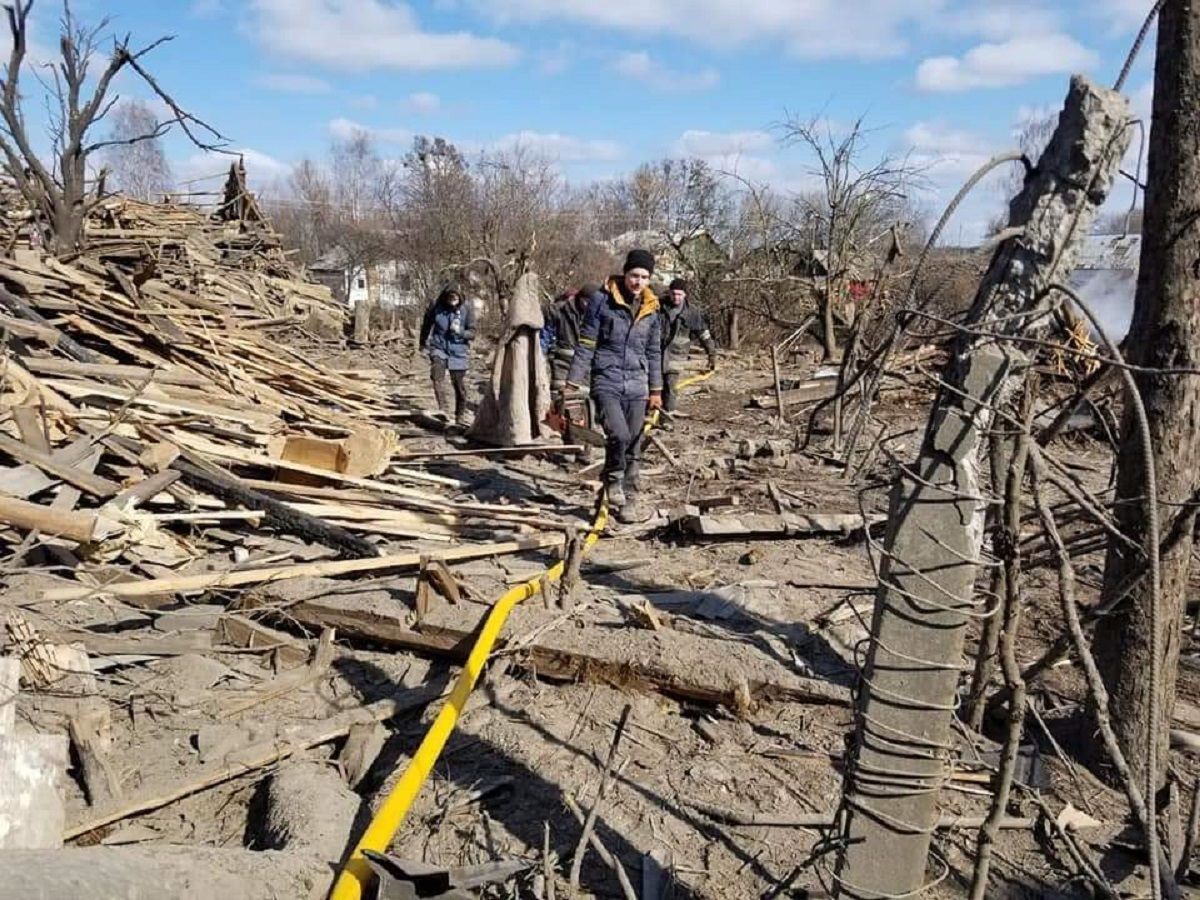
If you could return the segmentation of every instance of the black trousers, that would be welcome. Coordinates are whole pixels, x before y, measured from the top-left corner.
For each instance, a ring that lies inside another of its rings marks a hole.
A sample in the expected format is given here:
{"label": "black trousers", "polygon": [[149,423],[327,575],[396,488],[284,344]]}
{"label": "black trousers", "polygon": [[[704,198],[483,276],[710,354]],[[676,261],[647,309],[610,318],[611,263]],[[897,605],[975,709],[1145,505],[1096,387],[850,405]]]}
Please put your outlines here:
{"label": "black trousers", "polygon": [[646,398],[627,400],[613,394],[598,394],[593,397],[597,410],[600,424],[605,433],[606,440],[603,479],[607,482],[623,479],[626,493],[635,493],[638,489],[640,457],[646,409]]}
{"label": "black trousers", "polygon": [[449,413],[450,398],[448,380],[453,385],[454,403],[454,413],[457,418],[465,414],[466,404],[466,389],[465,380],[466,372],[462,370],[449,370],[444,362],[434,358],[431,362],[431,377],[439,410],[445,413]]}

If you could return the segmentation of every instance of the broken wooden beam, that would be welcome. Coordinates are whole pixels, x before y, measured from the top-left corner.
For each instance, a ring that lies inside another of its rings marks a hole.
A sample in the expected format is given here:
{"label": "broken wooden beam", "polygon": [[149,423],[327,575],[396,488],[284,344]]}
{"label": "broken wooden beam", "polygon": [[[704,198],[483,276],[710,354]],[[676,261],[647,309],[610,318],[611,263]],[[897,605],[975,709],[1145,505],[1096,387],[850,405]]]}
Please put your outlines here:
{"label": "broken wooden beam", "polygon": [[[545,630],[533,643],[520,645],[518,660],[539,675],[558,680],[595,680],[623,687],[638,686],[685,699],[740,709],[744,704],[736,697],[744,682],[753,700],[773,700],[845,705],[850,702],[849,689],[836,684],[797,675],[788,668],[753,649],[731,650],[728,642],[683,632],[664,633],[629,629],[588,631],[581,637],[575,629]],[[353,595],[315,597],[288,605],[288,620],[313,628],[334,627],[343,638],[368,640],[372,643],[464,660],[470,650],[482,613],[478,604],[428,609],[418,628],[411,625],[406,611],[391,615],[374,608],[355,608]],[[503,637],[531,633],[562,618],[557,612],[526,605],[514,609],[505,627]],[[270,604],[269,589],[254,598],[255,603]],[[494,652],[504,654],[503,638]],[[701,667],[686,660],[705,660]],[[664,642],[671,644],[671,652],[664,651]]]}
{"label": "broken wooden beam", "polygon": [[736,517],[686,514],[675,520],[681,532],[691,536],[710,538],[766,539],[833,534],[849,535],[881,523],[887,518],[883,515],[835,514],[787,512],[777,516],[753,514]]}
{"label": "broken wooden beam", "polygon": [[120,491],[120,485],[109,480],[77,468],[56,458],[54,454],[43,452],[27,444],[0,433],[0,451],[23,463],[35,466],[46,473],[78,488],[93,496],[103,499],[113,496]]}
{"label": "broken wooden beam", "polygon": [[394,554],[367,559],[343,560],[152,579],[93,586],[76,586],[50,589],[42,592],[41,599],[47,602],[75,600],[97,595],[120,597],[143,597],[162,594],[226,588],[304,577],[318,577],[365,572],[417,568],[424,557],[448,561],[464,561],[548,548],[563,543],[561,533],[537,536],[514,541],[465,546],[448,550]]}
{"label": "broken wooden beam", "polygon": [[91,542],[97,537],[99,517],[93,512],[59,510],[39,504],[0,495],[0,522],[25,531],[35,531],[46,537],[61,537],[82,544]]}

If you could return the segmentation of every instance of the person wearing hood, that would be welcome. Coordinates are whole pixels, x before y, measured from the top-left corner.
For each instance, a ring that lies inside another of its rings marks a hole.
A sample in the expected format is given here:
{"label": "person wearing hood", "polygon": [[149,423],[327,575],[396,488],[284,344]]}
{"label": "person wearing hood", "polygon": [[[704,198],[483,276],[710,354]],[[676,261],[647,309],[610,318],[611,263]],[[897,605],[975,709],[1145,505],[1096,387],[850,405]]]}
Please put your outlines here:
{"label": "person wearing hood", "polygon": [[688,303],[688,283],[680,278],[676,278],[670,282],[666,296],[666,302],[661,312],[664,380],[663,406],[667,412],[675,411],[678,400],[678,382],[682,374],[693,340],[698,338],[708,357],[708,371],[716,370],[717,352],[716,345],[703,312]]}
{"label": "person wearing hood", "polygon": [[425,312],[419,336],[419,350],[429,356],[431,367],[431,377],[439,410],[449,416],[450,398],[450,383],[453,387],[455,420],[458,425],[466,425],[466,389],[465,378],[470,358],[470,344],[475,335],[475,319],[470,304],[464,303],[462,295],[457,288],[447,286]]}
{"label": "person wearing hood", "polygon": [[633,523],[644,519],[637,501],[641,442],[647,410],[661,409],[662,375],[661,325],[658,296],[648,286],[655,264],[653,253],[637,248],[627,254],[622,275],[610,277],[602,291],[592,296],[583,318],[578,341],[567,377],[567,390],[588,388],[607,440],[603,476],[609,506],[615,509],[619,521]]}
{"label": "person wearing hood", "polygon": [[591,299],[602,291],[599,285],[588,283],[579,288],[566,291],[543,308],[543,326],[541,334],[541,346],[549,362],[551,373],[551,390],[557,393],[561,392],[566,383],[574,353],[578,344],[584,317]]}

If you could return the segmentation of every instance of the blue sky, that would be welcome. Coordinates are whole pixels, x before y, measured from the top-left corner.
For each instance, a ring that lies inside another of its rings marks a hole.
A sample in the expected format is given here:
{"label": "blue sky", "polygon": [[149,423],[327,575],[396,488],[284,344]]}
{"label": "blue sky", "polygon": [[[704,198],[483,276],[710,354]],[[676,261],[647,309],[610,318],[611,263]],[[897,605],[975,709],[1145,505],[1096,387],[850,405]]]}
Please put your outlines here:
{"label": "blue sky", "polygon": [[[322,158],[332,138],[357,127],[372,131],[385,155],[400,155],[416,133],[441,134],[472,152],[521,142],[557,160],[566,178],[577,182],[627,171],[642,161],[669,155],[697,155],[751,178],[794,191],[805,185],[809,163],[800,152],[778,146],[776,125],[789,113],[845,123],[863,115],[873,130],[871,153],[910,154],[929,169],[928,207],[936,208],[981,161],[1013,145],[1013,131],[1030,112],[1058,107],[1072,71],[1111,83],[1151,0],[1065,0],[1055,3],[994,0],[397,0],[74,0],[76,14],[89,21],[111,16],[113,29],[147,41],[167,33],[177,37],[148,58],[151,69],[186,108],[217,126],[246,157],[256,183],[265,188],[302,157]],[[950,235],[970,239],[1001,204],[993,189],[969,203]],[[1148,115],[1153,47],[1151,39],[1127,85],[1137,109]],[[197,158],[185,142],[172,137],[167,146],[180,174],[195,176],[218,171],[222,163]],[[37,0],[34,42],[53,48],[59,7],[51,0]],[[144,89],[125,79],[125,95],[144,96]]]}

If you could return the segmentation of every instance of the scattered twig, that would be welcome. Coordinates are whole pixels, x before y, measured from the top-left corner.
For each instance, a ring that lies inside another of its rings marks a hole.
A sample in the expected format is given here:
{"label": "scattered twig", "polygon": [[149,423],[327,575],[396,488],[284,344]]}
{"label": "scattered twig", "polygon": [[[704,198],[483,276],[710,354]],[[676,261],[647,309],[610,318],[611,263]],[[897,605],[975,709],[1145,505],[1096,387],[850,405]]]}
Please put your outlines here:
{"label": "scattered twig", "polygon": [[583,857],[605,796],[608,785],[611,780],[616,753],[625,729],[632,707],[626,703],[619,718],[613,740],[610,746],[605,766],[595,800],[584,824],[582,833],[573,858],[569,882],[572,894],[577,894]]}
{"label": "scattered twig", "polygon": [[[614,871],[626,900],[638,900],[636,893],[621,862],[614,856],[608,850],[593,831],[589,836],[590,845],[605,864]],[[564,798],[567,808],[581,825],[586,825],[585,817],[574,798],[568,795]]]}

